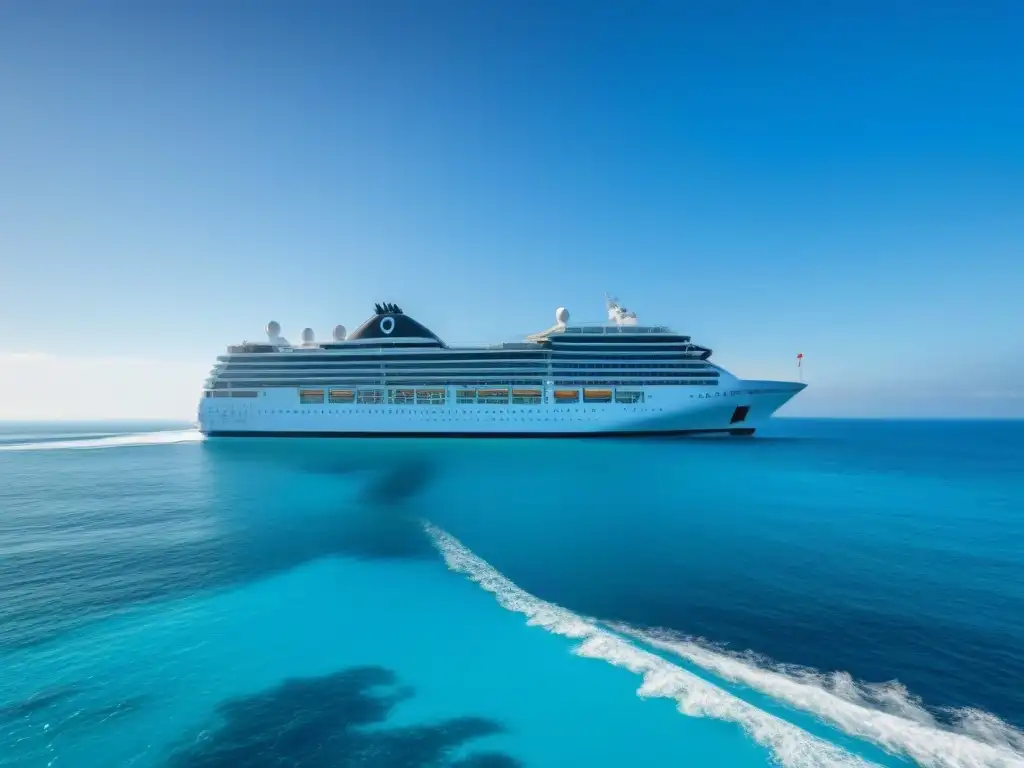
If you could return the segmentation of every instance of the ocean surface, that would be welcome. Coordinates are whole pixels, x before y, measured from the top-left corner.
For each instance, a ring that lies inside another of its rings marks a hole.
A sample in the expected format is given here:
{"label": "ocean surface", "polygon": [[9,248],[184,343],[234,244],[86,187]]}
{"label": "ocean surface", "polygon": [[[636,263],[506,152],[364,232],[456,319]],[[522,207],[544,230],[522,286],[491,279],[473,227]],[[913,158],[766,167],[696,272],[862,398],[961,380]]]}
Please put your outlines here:
{"label": "ocean surface", "polygon": [[21,424],[0,426],[0,767],[293,766],[499,768],[554,766],[1023,766],[1024,748],[1024,422],[778,420],[757,438],[644,440],[207,440],[173,424]]}

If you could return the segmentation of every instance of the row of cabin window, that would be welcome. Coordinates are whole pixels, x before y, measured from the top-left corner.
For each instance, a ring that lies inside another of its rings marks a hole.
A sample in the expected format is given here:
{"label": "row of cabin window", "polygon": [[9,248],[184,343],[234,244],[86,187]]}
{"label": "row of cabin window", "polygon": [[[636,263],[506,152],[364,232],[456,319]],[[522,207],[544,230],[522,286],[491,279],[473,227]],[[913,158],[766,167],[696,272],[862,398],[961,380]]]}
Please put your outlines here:
{"label": "row of cabin window", "polygon": [[[447,401],[429,400],[417,400],[404,398],[396,398],[386,401],[360,401],[328,399],[327,403],[334,404],[414,405],[446,405]],[[618,396],[588,397],[581,399],[585,403],[602,403],[635,404],[644,402],[642,394],[638,397]],[[458,405],[510,405],[510,398],[456,398],[454,402]],[[511,398],[511,405],[542,405],[544,401],[540,398]],[[299,402],[305,405],[324,404],[325,400],[321,398],[311,397],[302,397]],[[565,405],[582,402],[580,397],[574,398],[560,398],[551,402]]]}
{"label": "row of cabin window", "polygon": [[[415,368],[419,369],[442,368],[472,369],[501,368],[540,368],[544,360],[527,361],[496,359],[483,361],[435,360],[414,362],[396,361],[370,361],[336,360],[316,365],[310,365],[308,360],[289,362],[257,362],[249,363],[229,362],[224,365],[225,370],[247,371],[260,370],[283,370],[360,368],[360,363],[366,362],[375,364],[361,367],[373,369],[394,369]],[[553,358],[549,362],[556,367],[585,368],[622,368],[641,369],[646,368],[705,369],[710,366],[706,363],[680,362],[664,362],[660,360],[645,360],[634,357],[622,358],[597,358],[592,363],[578,357]]]}
{"label": "row of cabin window", "polygon": [[[620,393],[615,395],[613,400],[612,396],[585,396],[582,401],[592,403],[615,402],[621,404],[633,404],[643,402],[643,393]],[[387,404],[402,405],[445,405],[447,401],[443,398],[420,398],[396,396],[387,400]],[[455,402],[460,405],[473,404],[485,404],[496,405],[509,403],[509,399],[492,397],[474,398],[457,397]],[[382,399],[364,399],[327,397],[326,402],[332,404],[349,404],[356,403],[381,405],[386,402]],[[211,394],[215,397],[256,397],[259,393],[238,391],[217,391]],[[515,405],[540,405],[544,401],[539,397],[513,397],[510,402]],[[299,397],[302,404],[322,404],[326,401],[322,395],[304,395]],[[557,397],[554,402],[566,404],[580,402],[579,395],[575,397]],[[212,395],[207,391],[207,397]]]}
{"label": "row of cabin window", "polygon": [[[263,377],[266,381],[273,381],[303,383],[311,383],[322,379],[326,385],[341,378],[337,373],[310,374],[306,373],[288,373],[286,374],[268,374]],[[664,372],[647,371],[630,375],[647,376],[662,380],[719,378],[719,371],[675,372]],[[429,382],[434,386],[488,386],[496,377],[487,379],[467,380],[463,378],[452,378]],[[416,378],[396,378],[388,375],[383,381],[392,386],[427,386],[428,373]],[[260,386],[256,384],[250,384],[237,373],[224,373],[214,376],[220,381],[235,383],[238,386]],[[373,374],[359,374],[351,372],[343,372],[344,378],[353,380],[364,379],[364,384],[381,382],[381,376]],[[506,382],[511,386],[523,385],[528,386],[538,382],[547,375],[538,374],[538,378],[531,380],[509,380],[502,377],[499,381]],[[553,370],[551,376],[574,376],[581,379],[590,379],[594,376],[583,376],[569,371]]]}
{"label": "row of cabin window", "polygon": [[647,380],[643,381],[625,380],[596,380],[592,379],[582,382],[577,379],[554,380],[554,386],[621,386],[647,386],[672,385],[719,386],[719,379]]}
{"label": "row of cabin window", "polygon": [[627,343],[592,345],[587,345],[583,347],[579,345],[552,345],[552,354],[570,351],[584,353],[611,353],[634,352],[638,353],[659,352],[677,353],[694,357],[701,354],[706,355],[710,354],[710,350],[693,343],[677,343],[647,344],[639,347],[631,343]]}
{"label": "row of cabin window", "polygon": [[[384,397],[379,393],[364,393],[348,395],[327,395],[327,402],[334,404],[341,404],[358,402],[366,404],[384,404]],[[405,395],[392,394],[388,399],[389,404],[445,404],[446,396],[442,394],[425,396]],[[216,390],[207,392],[206,396],[242,398],[256,398],[260,394],[256,391],[240,390]],[[487,403],[508,403],[508,397],[477,397],[457,396],[456,401],[460,404]],[[621,392],[615,394],[615,402],[630,403],[643,402],[644,392]],[[510,401],[514,404],[542,404],[542,396],[513,396]],[[312,403],[324,403],[324,396],[321,392],[316,394],[300,395],[301,402]],[[575,402],[579,400],[579,394],[574,392],[574,396],[555,396],[555,402]],[[610,398],[583,395],[586,401],[602,401]]]}
{"label": "row of cabin window", "polygon": [[[491,389],[482,389],[478,391],[461,389],[456,391],[456,401],[463,403],[479,402],[499,404],[511,402],[523,406],[538,406],[544,399],[541,390],[530,391],[513,389],[509,392],[507,386]],[[447,391],[434,389],[395,389],[387,392],[387,402],[394,404],[444,404],[447,399]],[[340,403],[360,401],[382,402],[384,398],[381,390],[327,389],[327,402]],[[611,401],[612,391],[584,388],[583,400],[596,402]],[[614,393],[615,402],[643,402],[644,392],[619,390]],[[298,391],[301,401],[311,403],[324,401],[325,391],[320,389],[303,389]],[[572,402],[580,399],[580,390],[554,390],[555,402]]]}
{"label": "row of cabin window", "polygon": [[[335,369],[239,371],[235,370],[213,371],[221,378],[233,380],[256,376],[282,380],[292,380],[299,381],[323,378],[337,378],[339,374],[346,376],[373,377],[417,374],[421,376],[458,375],[458,371],[439,369],[423,369],[416,371],[400,371],[339,368]],[[613,371],[621,371],[626,375],[639,375],[663,378],[672,377],[692,378],[697,377],[716,377],[720,375],[716,369],[694,370],[651,370],[652,366],[638,366],[634,367],[613,365],[601,366],[582,364],[578,365],[552,366],[551,370],[554,375],[581,375],[576,372],[595,371],[594,375],[606,375]],[[548,376],[547,369],[541,370],[534,369],[533,373],[537,376]],[[506,370],[499,366],[494,366],[487,370],[496,371]]]}
{"label": "row of cabin window", "polygon": [[[448,401],[443,397],[417,398],[413,396],[394,395],[387,398],[387,404],[400,405],[445,405]],[[376,399],[372,398],[352,397],[340,398],[328,397],[325,401],[333,404],[384,404],[386,400],[382,398]],[[481,397],[479,398],[456,398],[457,404],[509,404],[510,397]],[[518,405],[539,405],[543,403],[543,397],[512,397],[510,403]],[[300,395],[300,402],[304,404],[323,404],[325,399],[323,395]]]}
{"label": "row of cabin window", "polygon": [[[383,380],[376,378],[359,381],[339,381],[339,377],[333,377],[332,381],[320,383],[301,379],[299,383],[317,384],[326,387],[373,387],[396,386],[419,387],[445,387],[449,386],[468,387],[495,387],[528,386],[539,387],[543,385],[543,379],[514,380],[504,379],[484,379],[476,380],[450,379],[425,383],[422,378],[410,379],[398,379],[390,378]],[[230,387],[294,387],[296,383],[265,381],[238,381],[233,379],[227,380],[218,378],[217,382],[213,384],[213,388],[218,389]]]}
{"label": "row of cabin window", "polygon": [[[716,377],[712,379],[646,380],[641,381],[631,380],[590,379],[586,380],[572,379],[561,379],[553,381],[555,386],[575,387],[598,386],[672,386],[680,385],[695,386],[718,386],[720,382]],[[429,383],[432,386],[489,387],[529,386],[540,386],[544,383],[540,380],[518,380],[514,381],[502,380],[489,380],[468,381],[447,380]],[[294,383],[281,383],[262,381],[222,381],[213,382],[211,389],[219,391],[231,388],[269,388],[294,387]],[[382,386],[407,385],[412,386],[425,384],[422,380],[406,381],[386,381],[375,380],[360,382],[348,382],[346,386]]]}
{"label": "row of cabin window", "polygon": [[646,357],[642,356],[576,356],[558,356],[537,360],[523,360],[503,358],[496,358],[468,361],[459,360],[399,361],[361,361],[348,359],[318,362],[305,360],[253,362],[222,361],[215,364],[216,369],[240,371],[272,370],[277,371],[325,369],[329,370],[358,369],[381,370],[441,369],[474,370],[494,368],[543,369],[550,365],[557,367],[642,368],[703,369],[714,368],[713,364],[701,361],[687,361],[671,356]]}

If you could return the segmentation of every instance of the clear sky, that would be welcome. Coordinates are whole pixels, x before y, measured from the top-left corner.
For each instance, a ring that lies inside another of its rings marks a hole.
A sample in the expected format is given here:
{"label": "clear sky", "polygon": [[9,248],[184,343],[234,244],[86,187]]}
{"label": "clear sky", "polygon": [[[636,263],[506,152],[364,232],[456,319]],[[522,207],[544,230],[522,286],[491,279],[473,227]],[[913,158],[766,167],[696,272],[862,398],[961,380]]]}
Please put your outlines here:
{"label": "clear sky", "polygon": [[322,337],[339,321],[352,329],[371,314],[374,301],[395,301],[449,342],[495,341],[546,328],[562,304],[579,320],[602,319],[604,291],[616,294],[645,321],[671,324],[716,350],[714,359],[743,376],[795,378],[795,354],[803,352],[808,388],[784,412],[793,415],[1024,416],[1024,6],[1020,2],[816,1],[571,2],[159,0],[6,0],[0,11],[0,418],[192,417],[204,374],[227,343],[260,338],[266,321],[276,318],[293,341],[308,324]]}

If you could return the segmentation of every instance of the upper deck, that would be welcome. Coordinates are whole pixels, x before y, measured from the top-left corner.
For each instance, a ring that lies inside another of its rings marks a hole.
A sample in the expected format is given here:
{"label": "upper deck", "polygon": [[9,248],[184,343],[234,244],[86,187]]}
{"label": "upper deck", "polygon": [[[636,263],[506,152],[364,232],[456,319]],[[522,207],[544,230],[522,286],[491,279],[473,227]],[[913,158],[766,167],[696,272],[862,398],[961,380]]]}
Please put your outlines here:
{"label": "upper deck", "polygon": [[609,299],[609,319],[607,323],[568,324],[568,311],[560,307],[556,312],[556,324],[547,330],[527,336],[521,341],[475,346],[449,346],[428,328],[407,315],[395,304],[376,304],[375,314],[346,337],[344,326],[337,327],[330,342],[316,343],[311,329],[304,330],[302,345],[292,345],[280,335],[280,327],[275,321],[267,325],[268,342],[245,342],[227,347],[227,355],[217,357],[224,362],[253,355],[292,356],[283,359],[297,361],[312,353],[329,354],[339,360],[393,355],[398,358],[426,352],[430,357],[476,355],[487,357],[496,352],[516,357],[530,357],[538,353],[561,354],[615,353],[632,354],[656,354],[665,353],[703,359],[710,357],[712,350],[692,343],[691,336],[681,334],[664,325],[639,325],[635,315]]}

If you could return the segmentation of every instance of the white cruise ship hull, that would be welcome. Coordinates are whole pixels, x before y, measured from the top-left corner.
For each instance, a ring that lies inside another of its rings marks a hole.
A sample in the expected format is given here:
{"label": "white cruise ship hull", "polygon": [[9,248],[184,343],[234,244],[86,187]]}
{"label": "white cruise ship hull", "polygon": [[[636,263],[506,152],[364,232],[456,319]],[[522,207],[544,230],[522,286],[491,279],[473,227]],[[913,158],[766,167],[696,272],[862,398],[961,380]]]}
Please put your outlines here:
{"label": "white cruise ship hull", "polygon": [[450,387],[445,404],[300,403],[299,388],[279,387],[261,389],[255,398],[211,397],[201,400],[198,415],[200,431],[211,437],[557,437],[711,434],[750,435],[805,386],[802,382],[731,380],[714,387],[672,386],[645,387],[641,403],[554,403],[548,391],[542,404],[455,404],[455,387]]}

